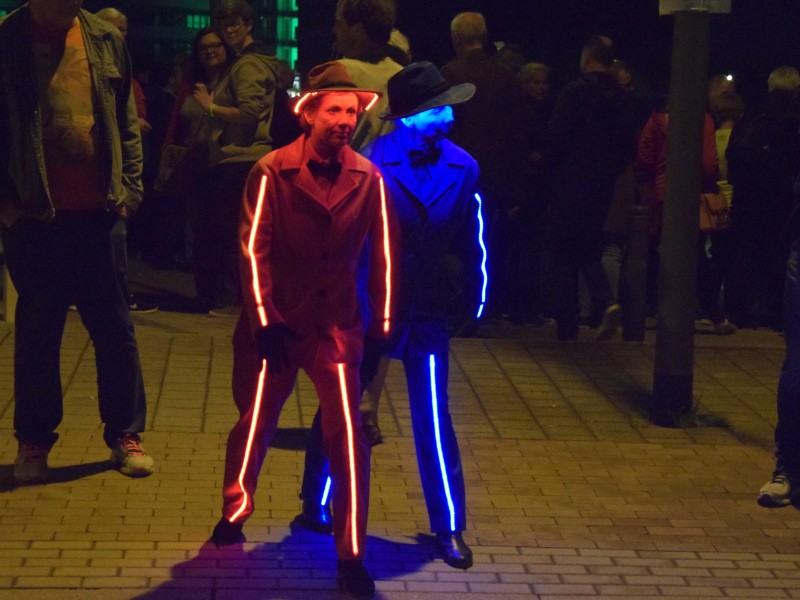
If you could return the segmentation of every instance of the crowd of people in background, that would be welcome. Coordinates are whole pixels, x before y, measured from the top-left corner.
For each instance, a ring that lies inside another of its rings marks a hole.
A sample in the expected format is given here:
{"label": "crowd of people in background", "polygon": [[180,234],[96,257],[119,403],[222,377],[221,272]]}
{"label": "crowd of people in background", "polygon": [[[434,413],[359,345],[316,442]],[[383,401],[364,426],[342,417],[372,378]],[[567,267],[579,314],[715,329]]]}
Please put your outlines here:
{"label": "crowd of people in background", "polygon": [[[456,118],[450,138],[478,160],[486,203],[491,279],[487,317],[517,324],[541,325],[555,320],[558,339],[575,339],[581,326],[593,327],[596,340],[610,339],[621,324],[625,301],[623,270],[630,207],[637,204],[650,208],[648,314],[656,316],[661,206],[664,200],[668,111],[665,93],[644,95],[639,89],[633,69],[616,54],[613,39],[597,35],[586,41],[572,81],[567,73],[553,74],[549,65],[527,58],[519,44],[494,42],[480,13],[460,13],[451,24],[454,58],[441,68],[450,84],[473,83],[477,91],[473,102],[455,108]],[[222,2],[210,27],[197,32],[190,50],[157,69],[146,68],[137,94],[145,151],[145,203],[129,225],[129,248],[157,268],[192,268],[198,293],[190,309],[216,316],[236,316],[241,301],[233,240],[241,183],[254,159],[293,140],[300,131],[291,110],[294,70],[251,34],[257,18],[248,2]],[[710,78],[703,148],[703,192],[725,193],[731,206],[731,228],[698,236],[698,318],[710,319],[715,334],[729,335],[741,328],[782,328],[783,261],[789,249],[781,234],[790,206],[788,183],[797,166],[797,142],[788,133],[797,119],[798,70],[784,65],[769,75],[767,103],[745,107],[730,77],[719,75]],[[388,44],[369,39],[369,31],[345,26],[339,20],[333,52],[358,84],[382,89],[389,77],[413,59],[409,39],[394,28]],[[386,100],[361,120],[351,145],[356,151],[388,128],[376,118]],[[168,162],[178,147],[182,163],[168,182],[158,181],[159,163]],[[475,324],[459,329],[464,336],[475,332]],[[554,81],[567,81],[556,90]]]}

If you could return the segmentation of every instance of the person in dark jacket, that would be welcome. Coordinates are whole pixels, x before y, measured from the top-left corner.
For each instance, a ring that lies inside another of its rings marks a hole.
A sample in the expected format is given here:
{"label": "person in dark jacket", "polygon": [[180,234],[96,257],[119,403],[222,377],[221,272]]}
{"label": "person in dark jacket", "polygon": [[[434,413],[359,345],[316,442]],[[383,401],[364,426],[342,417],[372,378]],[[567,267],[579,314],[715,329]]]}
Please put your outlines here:
{"label": "person in dark jacket", "polygon": [[115,223],[130,216],[141,204],[142,149],[131,82],[130,58],[118,29],[82,9],[82,0],[32,0],[0,21],[0,218],[5,262],[19,296],[16,308],[14,371],[15,406],[14,427],[19,446],[12,474],[22,482],[42,481],[48,477],[48,454],[59,436],[55,431],[64,415],[60,371],[60,345],[69,305],[75,304],[94,344],[100,413],[104,426],[103,440],[112,449],[111,462],[128,476],[145,476],[153,473],[153,459],[142,450],[139,435],[146,423],[146,403],[138,350],[128,305],[115,274],[110,235]]}
{"label": "person in dark jacket", "polygon": [[731,211],[731,244],[734,250],[726,293],[731,320],[738,326],[746,328],[769,327],[780,330],[782,324],[782,303],[785,265],[788,249],[780,235],[790,211],[790,180],[800,167],[800,147],[796,134],[800,125],[800,117],[794,97],[800,87],[800,75],[795,67],[780,67],[771,73],[768,80],[768,99],[765,109],[746,116],[733,127],[727,149],[728,179],[733,188]]}
{"label": "person in dark jacket", "polygon": [[593,36],[584,46],[581,56],[581,75],[565,86],[558,96],[547,131],[552,183],[545,248],[551,272],[553,313],[556,319],[558,338],[564,340],[576,339],[578,332],[578,275],[582,273],[589,289],[594,307],[601,320],[595,337],[601,340],[611,337],[621,321],[621,307],[614,302],[610,286],[602,266],[603,230],[618,175],[633,158],[636,150],[635,119],[629,96],[608,71],[613,61],[613,49],[608,38]]}
{"label": "person in dark jacket", "polygon": [[527,158],[524,95],[514,72],[487,52],[488,32],[483,14],[475,12],[464,12],[456,15],[451,22],[450,29],[455,58],[442,67],[442,75],[452,85],[471,82],[476,88],[475,97],[468,103],[453,107],[455,119],[450,139],[474,158],[480,167],[482,189],[484,193],[487,224],[487,242],[491,251],[491,278],[488,309],[492,317],[508,314],[515,310],[513,301],[517,294],[516,264],[522,260],[519,254],[521,233],[525,226],[524,215]]}
{"label": "person in dark jacket", "polygon": [[[418,465],[432,532],[436,534],[443,560],[452,567],[466,569],[473,564],[472,552],[461,536],[466,527],[466,502],[463,472],[456,436],[448,408],[448,365],[449,347],[448,318],[452,305],[463,306],[460,322],[481,317],[486,297],[486,250],[483,240],[482,198],[478,192],[478,165],[466,152],[445,138],[453,119],[452,105],[464,103],[474,95],[474,85],[467,83],[449,86],[431,62],[419,62],[408,65],[388,81],[389,107],[380,117],[397,122],[397,129],[368,145],[362,152],[381,169],[400,221],[401,243],[400,284],[398,290],[398,322],[386,351],[391,357],[404,361]],[[303,484],[304,511],[297,522],[315,531],[325,531],[325,461],[317,459],[307,460]],[[312,443],[308,453],[319,455],[319,443]]]}

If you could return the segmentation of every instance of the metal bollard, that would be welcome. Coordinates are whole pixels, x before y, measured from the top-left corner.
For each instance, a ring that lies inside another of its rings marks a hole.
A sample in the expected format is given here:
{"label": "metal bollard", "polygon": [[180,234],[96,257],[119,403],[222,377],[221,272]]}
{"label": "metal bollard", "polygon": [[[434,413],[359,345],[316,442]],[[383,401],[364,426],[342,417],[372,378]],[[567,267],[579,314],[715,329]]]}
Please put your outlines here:
{"label": "metal bollard", "polygon": [[624,279],[624,304],[622,337],[624,341],[642,342],[645,336],[647,281],[649,245],[649,207],[642,205],[635,205],[630,208],[628,219],[628,235],[625,259],[623,267]]}

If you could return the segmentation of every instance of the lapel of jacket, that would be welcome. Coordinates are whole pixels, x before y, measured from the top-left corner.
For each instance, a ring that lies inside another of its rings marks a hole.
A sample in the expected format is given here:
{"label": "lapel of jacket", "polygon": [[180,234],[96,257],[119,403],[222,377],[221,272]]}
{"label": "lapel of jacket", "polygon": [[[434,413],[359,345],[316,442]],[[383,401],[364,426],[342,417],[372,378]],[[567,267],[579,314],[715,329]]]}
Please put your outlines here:
{"label": "lapel of jacket", "polygon": [[449,143],[446,139],[442,141],[442,155],[439,162],[434,170],[435,174],[433,179],[422,185],[415,174],[408,157],[408,150],[401,145],[399,137],[395,134],[389,134],[380,163],[388,167],[387,171],[403,189],[425,207],[429,208],[449,190],[456,182],[458,177],[463,174],[463,163],[449,151]]}
{"label": "lapel of jacket", "polygon": [[362,179],[355,174],[363,171],[357,164],[357,158],[355,152],[348,146],[341,151],[340,158],[342,165],[342,170],[340,174],[337,178],[330,193],[328,205],[331,212],[335,211],[342,201],[350,195],[359,186],[357,181]]}
{"label": "lapel of jacket", "polygon": [[342,170],[330,192],[329,203],[323,197],[324,192],[319,186],[303,160],[303,153],[305,138],[301,136],[294,142],[286,147],[287,151],[280,168],[281,171],[298,171],[293,184],[317,205],[327,212],[332,213],[343,200],[359,186],[353,173],[361,171],[356,162],[355,154],[349,147],[345,147],[340,156],[342,164]]}

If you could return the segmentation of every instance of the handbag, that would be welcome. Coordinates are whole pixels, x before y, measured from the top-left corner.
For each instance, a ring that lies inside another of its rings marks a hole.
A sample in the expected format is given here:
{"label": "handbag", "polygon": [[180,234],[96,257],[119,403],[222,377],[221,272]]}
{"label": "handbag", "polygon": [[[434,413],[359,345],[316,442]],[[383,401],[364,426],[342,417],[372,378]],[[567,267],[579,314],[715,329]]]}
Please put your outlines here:
{"label": "handbag", "polygon": [[701,232],[714,232],[729,228],[731,224],[730,209],[727,198],[723,193],[702,193],[700,198],[699,219],[699,227]]}

